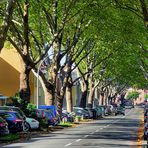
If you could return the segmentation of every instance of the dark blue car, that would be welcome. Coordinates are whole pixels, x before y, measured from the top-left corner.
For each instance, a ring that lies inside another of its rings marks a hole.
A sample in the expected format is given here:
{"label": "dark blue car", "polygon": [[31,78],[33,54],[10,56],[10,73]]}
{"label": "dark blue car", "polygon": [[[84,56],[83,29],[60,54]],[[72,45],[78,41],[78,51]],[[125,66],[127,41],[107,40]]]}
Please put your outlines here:
{"label": "dark blue car", "polygon": [[24,127],[24,122],[23,118],[18,112],[12,111],[0,110],[0,117],[1,117],[6,120],[6,121],[8,124],[8,128],[10,132],[19,132],[23,131]]}
{"label": "dark blue car", "polygon": [[59,123],[59,119],[56,117],[55,116],[51,110],[44,110],[45,112],[45,116],[48,121],[48,125],[53,125],[53,126],[58,124]]}
{"label": "dark blue car", "polygon": [[50,125],[58,125],[56,124],[60,123],[60,119],[57,115],[56,110],[56,106],[53,105],[49,106],[43,105],[39,105],[38,109],[39,108],[40,109],[44,109],[46,116],[47,120],[48,118],[49,124]]}
{"label": "dark blue car", "polygon": [[2,135],[9,134],[8,125],[8,124],[1,116],[0,119],[0,137]]}

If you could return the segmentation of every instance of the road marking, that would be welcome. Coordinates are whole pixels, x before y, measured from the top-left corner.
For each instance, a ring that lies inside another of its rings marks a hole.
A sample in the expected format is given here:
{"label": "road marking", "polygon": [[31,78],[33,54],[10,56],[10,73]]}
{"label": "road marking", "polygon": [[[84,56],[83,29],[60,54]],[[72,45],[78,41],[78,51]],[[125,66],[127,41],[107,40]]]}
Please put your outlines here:
{"label": "road marking", "polygon": [[89,133],[92,134],[94,134],[94,132]]}
{"label": "road marking", "polygon": [[99,128],[102,129],[104,128]]}
{"label": "road marking", "polygon": [[99,130],[94,131],[97,132],[99,132]]}
{"label": "road marking", "polygon": [[77,139],[76,142],[78,142],[82,140],[83,139]]}
{"label": "road marking", "polygon": [[86,135],[84,136],[85,138],[89,136],[90,135]]}
{"label": "road marking", "polygon": [[69,143],[64,146],[66,147],[72,145],[72,143]]}

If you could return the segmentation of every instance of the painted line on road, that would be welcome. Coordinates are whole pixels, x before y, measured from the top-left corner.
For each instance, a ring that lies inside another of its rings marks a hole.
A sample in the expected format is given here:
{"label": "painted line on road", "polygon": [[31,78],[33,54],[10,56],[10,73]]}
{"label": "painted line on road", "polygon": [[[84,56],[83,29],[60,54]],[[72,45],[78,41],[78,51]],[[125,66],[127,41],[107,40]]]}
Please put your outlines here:
{"label": "painted line on road", "polygon": [[99,128],[102,129],[104,128]]}
{"label": "painted line on road", "polygon": [[94,131],[97,132],[99,132],[99,130]]}
{"label": "painted line on road", "polygon": [[92,133],[88,133],[90,134],[94,134],[94,132],[90,132]]}
{"label": "painted line on road", "polygon": [[72,145],[72,143],[69,143],[64,146],[66,147]]}
{"label": "painted line on road", "polygon": [[83,139],[77,139],[76,142],[78,142],[82,140]]}
{"label": "painted line on road", "polygon": [[84,136],[85,138],[89,136],[90,135],[86,135]]}

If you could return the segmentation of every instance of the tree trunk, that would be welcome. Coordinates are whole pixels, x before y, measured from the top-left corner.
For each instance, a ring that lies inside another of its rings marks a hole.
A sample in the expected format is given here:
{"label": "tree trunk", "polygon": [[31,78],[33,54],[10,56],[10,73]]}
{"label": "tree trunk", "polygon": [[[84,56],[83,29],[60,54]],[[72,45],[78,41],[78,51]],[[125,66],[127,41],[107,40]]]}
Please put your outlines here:
{"label": "tree trunk", "polygon": [[60,92],[56,91],[57,103],[57,113],[61,118],[62,112],[63,102],[65,95],[67,85],[68,79],[68,77],[65,77],[61,88],[60,87]]}
{"label": "tree trunk", "polygon": [[69,82],[66,88],[66,100],[67,108],[67,112],[69,112],[69,113],[73,111],[73,106],[72,93],[72,84]]}
{"label": "tree trunk", "polygon": [[63,102],[65,94],[66,88],[65,86],[65,88],[63,87],[62,86],[60,93],[56,94],[57,98],[57,113],[59,117],[61,117],[62,113]]}
{"label": "tree trunk", "polygon": [[86,81],[83,83],[82,94],[80,103],[80,107],[85,108],[86,106],[87,99],[88,91],[88,81]]}
{"label": "tree trunk", "polygon": [[51,105],[55,105],[54,98],[54,94],[50,93],[49,90],[46,89],[46,91],[44,91],[45,99],[45,104],[51,106]]}
{"label": "tree trunk", "polygon": [[104,93],[101,93],[100,96],[99,105],[104,105]]}
{"label": "tree trunk", "polygon": [[44,76],[43,74],[41,75],[40,75],[39,79],[41,83],[44,93],[45,104],[48,105],[55,105],[55,89],[54,85],[53,85],[49,82],[48,81]]}
{"label": "tree trunk", "polygon": [[107,105],[107,95],[105,91],[104,96],[104,102],[103,100],[104,104],[102,105]]}
{"label": "tree trunk", "polygon": [[27,103],[30,102],[30,94],[31,96],[30,91],[30,86],[29,81],[30,83],[29,78],[30,70],[23,60],[21,60],[21,64],[20,79],[20,88],[19,92],[20,94],[20,98]]}
{"label": "tree trunk", "polygon": [[93,82],[91,80],[90,85],[90,89],[88,99],[88,105],[89,103],[92,107],[93,103],[93,99],[95,90]]}
{"label": "tree trunk", "polygon": [[45,77],[43,73],[40,71],[39,76],[40,77],[37,76],[37,69],[35,68],[32,70],[34,74],[38,79],[39,78],[40,82],[42,86],[44,93],[45,104],[48,105],[55,105],[55,89],[53,85],[49,82],[48,81]]}
{"label": "tree trunk", "polygon": [[49,84],[49,82],[47,82],[39,81],[41,82],[44,93],[45,104],[48,105],[55,105],[55,94],[54,87],[50,87]]}
{"label": "tree trunk", "polygon": [[69,113],[73,111],[73,106],[72,93],[72,87],[67,87],[66,90],[66,98],[67,108],[67,112],[69,112]]}

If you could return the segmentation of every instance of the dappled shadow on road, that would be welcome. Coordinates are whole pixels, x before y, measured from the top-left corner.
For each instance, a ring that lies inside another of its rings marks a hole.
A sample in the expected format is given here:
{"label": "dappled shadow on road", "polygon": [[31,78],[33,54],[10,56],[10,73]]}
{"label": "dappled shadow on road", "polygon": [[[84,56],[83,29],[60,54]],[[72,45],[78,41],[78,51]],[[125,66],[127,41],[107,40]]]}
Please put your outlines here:
{"label": "dappled shadow on road", "polygon": [[137,135],[131,135],[129,131],[129,133],[125,131],[123,132],[115,132],[117,131],[113,132],[109,131],[110,132],[101,132],[91,135],[89,135],[88,139],[108,139],[119,140],[123,140],[123,141],[127,140],[131,141],[132,140],[133,141],[137,139]]}
{"label": "dappled shadow on road", "polygon": [[[98,120],[95,122],[87,123],[87,126],[95,127],[96,128],[92,130],[98,130],[98,132],[94,131],[90,131],[94,133],[89,133],[91,132],[85,130],[84,126],[82,126],[74,128],[70,128],[66,130],[62,130],[60,131],[54,132],[47,134],[41,135],[35,138],[33,138],[27,141],[21,141],[26,144],[47,140],[51,141],[61,139],[61,140],[66,139],[66,140],[71,139],[76,139],[80,138],[84,140],[95,139],[93,140],[98,139],[100,142],[101,143],[86,143],[83,145],[81,146],[91,146],[91,148],[94,146],[102,145],[104,147],[110,147],[108,146],[117,147],[121,147],[123,146],[126,147],[130,146],[123,142],[126,141],[136,141],[137,139],[137,133],[136,133],[138,125],[139,120],[137,119],[131,119],[112,117],[113,118],[101,119],[100,121]],[[111,143],[111,144],[102,142],[99,140],[107,140],[105,141],[112,140],[121,141],[123,144],[118,143],[120,144],[114,143],[116,144]],[[106,120],[111,120],[112,122],[108,122],[107,124]],[[16,146],[16,148],[23,148],[20,146]],[[109,124],[111,124],[107,127],[104,127]],[[117,120],[117,122],[113,122],[115,120]],[[87,137],[85,136],[88,135]]]}
{"label": "dappled shadow on road", "polygon": [[[114,143],[116,144],[110,143],[101,142],[99,143],[86,143],[81,145],[81,148],[84,146],[85,147],[97,148],[95,147],[100,148],[104,148],[102,147],[108,148],[113,147],[111,148],[116,147],[117,148],[122,147],[127,148],[132,147],[133,148],[138,147],[138,145],[132,144],[131,145],[125,144],[120,144]],[[74,146],[78,147],[80,145],[76,144],[71,145],[74,147]]]}

